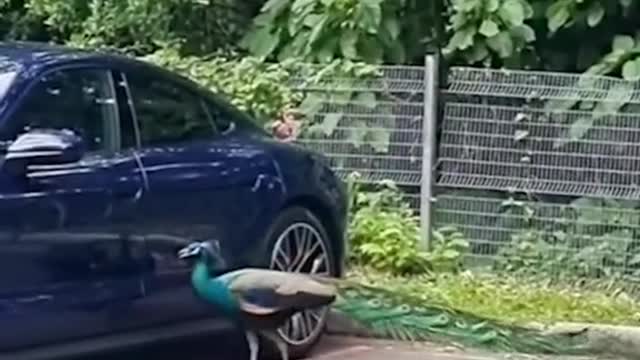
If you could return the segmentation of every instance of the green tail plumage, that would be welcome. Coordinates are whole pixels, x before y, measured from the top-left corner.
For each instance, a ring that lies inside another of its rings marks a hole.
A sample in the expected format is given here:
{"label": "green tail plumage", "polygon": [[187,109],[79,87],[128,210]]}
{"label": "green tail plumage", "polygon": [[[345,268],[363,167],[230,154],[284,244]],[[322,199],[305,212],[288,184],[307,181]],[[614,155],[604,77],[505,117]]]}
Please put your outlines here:
{"label": "green tail plumage", "polygon": [[335,310],[362,325],[377,336],[406,341],[427,341],[456,343],[465,346],[480,347],[496,351],[513,352],[532,354],[576,355],[585,354],[585,338],[582,334],[562,335],[548,335],[536,330],[505,324],[459,311],[426,304],[420,299],[391,292],[383,289],[346,282],[338,282],[340,296],[334,305]]}

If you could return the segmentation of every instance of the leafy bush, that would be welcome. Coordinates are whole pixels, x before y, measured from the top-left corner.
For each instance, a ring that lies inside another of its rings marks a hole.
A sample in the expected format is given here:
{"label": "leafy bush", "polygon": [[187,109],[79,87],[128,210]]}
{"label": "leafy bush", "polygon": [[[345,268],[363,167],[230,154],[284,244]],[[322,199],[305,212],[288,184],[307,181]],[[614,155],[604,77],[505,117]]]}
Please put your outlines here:
{"label": "leafy bush", "polygon": [[419,221],[394,184],[388,181],[382,182],[367,192],[361,191],[361,187],[354,184],[353,179],[350,184],[352,198],[349,233],[350,237],[350,259],[356,264],[369,266],[380,271],[388,271],[395,274],[422,273],[430,271],[458,271],[461,267],[461,259],[464,252],[468,248],[468,244],[455,229],[446,228],[435,231],[432,237],[433,241],[430,251],[424,251],[420,249],[421,234],[419,225]]}
{"label": "leafy bush", "polygon": [[248,112],[262,122],[272,120],[280,114],[283,109],[296,105],[301,100],[302,94],[294,91],[288,85],[290,74],[286,64],[269,64],[252,57],[237,58],[221,56],[198,57],[194,56],[181,56],[177,50],[171,48],[163,49],[143,58],[143,59],[179,73],[195,81],[217,93],[227,96],[232,104],[243,110]]}
{"label": "leafy bush", "polygon": [[27,0],[0,0],[0,34],[12,39],[51,40],[61,43],[69,42],[77,46],[120,48],[140,54],[147,54],[168,43],[172,44],[190,53],[209,53],[215,50],[232,47],[239,39],[254,13],[255,9],[244,1],[227,0],[215,1],[175,0]]}

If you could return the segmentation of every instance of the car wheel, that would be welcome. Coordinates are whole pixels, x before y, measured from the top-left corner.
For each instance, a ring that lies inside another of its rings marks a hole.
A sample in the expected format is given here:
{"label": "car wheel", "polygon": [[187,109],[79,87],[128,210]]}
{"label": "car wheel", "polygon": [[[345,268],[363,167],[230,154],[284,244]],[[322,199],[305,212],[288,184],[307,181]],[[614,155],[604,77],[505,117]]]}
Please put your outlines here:
{"label": "car wheel", "polygon": [[[292,207],[280,214],[268,233],[270,256],[269,264],[271,269],[282,271],[305,273],[311,273],[336,276],[336,265],[332,248],[327,231],[317,217],[309,210],[299,207]],[[312,309],[293,315],[284,326],[278,330],[279,334],[288,345],[290,356],[295,359],[306,355],[320,339],[326,324],[329,308],[324,307],[317,309]]]}

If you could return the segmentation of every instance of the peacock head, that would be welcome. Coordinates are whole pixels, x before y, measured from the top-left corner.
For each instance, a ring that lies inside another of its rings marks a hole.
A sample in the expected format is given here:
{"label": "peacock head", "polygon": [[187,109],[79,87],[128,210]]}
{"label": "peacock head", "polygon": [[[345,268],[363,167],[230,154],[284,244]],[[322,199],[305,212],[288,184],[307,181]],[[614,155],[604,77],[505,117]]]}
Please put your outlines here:
{"label": "peacock head", "polygon": [[185,259],[196,258],[202,260],[211,267],[220,268],[225,268],[226,263],[222,255],[220,244],[217,240],[207,240],[209,241],[198,242],[194,242],[178,251],[178,257],[181,259]]}

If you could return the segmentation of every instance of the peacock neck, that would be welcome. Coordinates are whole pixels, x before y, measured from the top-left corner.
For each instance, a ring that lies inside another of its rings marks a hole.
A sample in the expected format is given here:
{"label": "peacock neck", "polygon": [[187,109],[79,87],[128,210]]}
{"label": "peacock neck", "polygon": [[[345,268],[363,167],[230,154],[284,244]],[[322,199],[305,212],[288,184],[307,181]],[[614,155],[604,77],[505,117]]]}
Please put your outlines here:
{"label": "peacock neck", "polygon": [[218,308],[227,315],[235,315],[238,311],[238,306],[226,283],[216,278],[210,278],[208,265],[205,259],[201,259],[196,264],[192,272],[191,281],[197,295]]}

